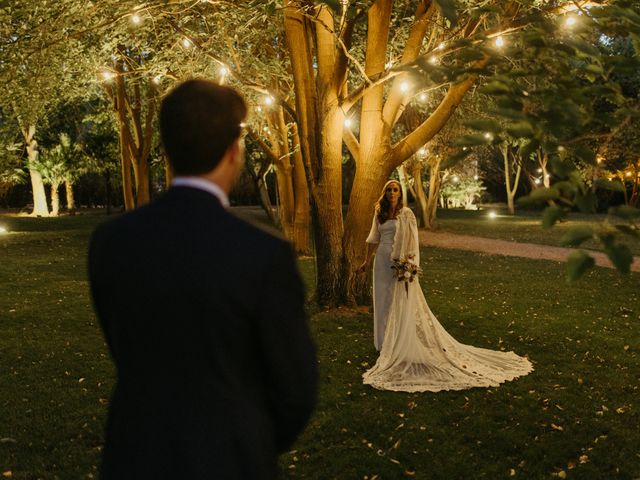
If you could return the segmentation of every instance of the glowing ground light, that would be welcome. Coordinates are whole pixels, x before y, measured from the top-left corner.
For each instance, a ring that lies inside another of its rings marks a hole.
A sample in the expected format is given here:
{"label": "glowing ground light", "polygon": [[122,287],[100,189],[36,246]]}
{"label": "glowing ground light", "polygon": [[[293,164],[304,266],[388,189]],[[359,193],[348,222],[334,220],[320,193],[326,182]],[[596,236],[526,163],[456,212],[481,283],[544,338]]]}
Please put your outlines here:
{"label": "glowing ground light", "polygon": [[8,231],[5,227],[1,226],[0,227],[0,235],[8,234]]}
{"label": "glowing ground light", "polygon": [[497,215],[495,211],[490,211],[488,214],[488,218],[490,219],[494,219],[497,218]]}

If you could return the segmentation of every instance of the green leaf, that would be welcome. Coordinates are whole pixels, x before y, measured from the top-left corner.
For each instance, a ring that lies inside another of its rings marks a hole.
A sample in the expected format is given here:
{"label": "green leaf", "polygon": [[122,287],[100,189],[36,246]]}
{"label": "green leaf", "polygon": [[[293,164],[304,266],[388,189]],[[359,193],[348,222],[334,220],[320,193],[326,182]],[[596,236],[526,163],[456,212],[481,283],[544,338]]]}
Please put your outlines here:
{"label": "green leaf", "polygon": [[471,148],[466,150],[461,150],[457,153],[448,157],[441,165],[441,169],[446,169],[451,168],[472,153]]}
{"label": "green leaf", "polygon": [[533,127],[529,122],[525,121],[518,121],[520,122],[515,122],[509,126],[506,130],[511,136],[518,138],[530,138],[534,136],[534,131]]}
{"label": "green leaf", "polygon": [[623,192],[625,189],[624,185],[618,180],[609,180],[601,178],[595,180],[595,184],[596,188],[606,189],[607,190],[618,191]]}
{"label": "green leaf", "polygon": [[621,244],[608,245],[610,246],[605,247],[605,252],[611,261],[618,270],[623,273],[630,273],[630,267],[633,261],[633,256],[628,246]]}
{"label": "green leaf", "polygon": [[586,271],[595,265],[595,260],[590,256],[581,250],[573,252],[568,256],[567,263],[567,272],[568,280],[571,282],[575,281],[582,277]]}
{"label": "green leaf", "polygon": [[441,11],[442,15],[448,20],[450,21],[452,26],[455,26],[457,22],[456,6],[454,0],[436,0],[436,3]]}
{"label": "green leaf", "polygon": [[560,240],[560,244],[566,246],[578,246],[585,241],[593,238],[593,230],[591,227],[580,225],[581,226],[572,227]]}
{"label": "green leaf", "polygon": [[640,239],[640,229],[626,225],[616,225],[616,228],[620,231],[627,235]]}
{"label": "green leaf", "polygon": [[505,83],[494,80],[484,85],[481,89],[484,93],[491,94],[501,94],[512,93],[512,89]]}
{"label": "green leaf", "polygon": [[595,152],[591,149],[584,145],[580,145],[574,150],[574,154],[581,160],[587,164],[595,166],[596,164],[596,156]]}
{"label": "green leaf", "polygon": [[566,217],[566,211],[561,207],[554,205],[547,207],[544,211],[542,221],[542,225],[544,229],[548,229],[552,227],[559,220]]}
{"label": "green leaf", "polygon": [[608,213],[615,216],[629,220],[635,219],[640,217],[640,209],[633,207],[625,205],[622,205],[610,208]]}
{"label": "green leaf", "polygon": [[505,108],[495,108],[491,110],[495,114],[501,117],[511,120],[525,120],[527,117],[522,111],[513,109]]}
{"label": "green leaf", "polygon": [[568,37],[570,38],[565,38],[565,42],[572,47],[577,51],[582,53],[588,56],[597,57],[600,55],[600,51],[592,44],[588,42],[581,40],[576,37]]}
{"label": "green leaf", "polygon": [[523,160],[529,160],[530,158],[536,151],[539,147],[539,142],[535,139],[526,142],[520,149],[520,155]]}
{"label": "green leaf", "polygon": [[456,146],[472,146],[485,145],[489,143],[491,139],[487,139],[481,132],[476,134],[471,134],[456,138],[452,143]]}
{"label": "green leaf", "polygon": [[494,120],[486,119],[475,119],[463,122],[465,126],[466,126],[474,130],[477,130],[485,132],[489,131],[495,133],[500,132],[501,128],[500,124]]}
{"label": "green leaf", "polygon": [[596,209],[597,201],[596,195],[592,192],[588,192],[585,194],[579,194],[575,196],[574,202],[581,212],[586,213],[594,213]]}
{"label": "green leaf", "polygon": [[548,188],[539,188],[535,189],[528,195],[524,197],[519,198],[517,202],[520,206],[534,205],[547,202],[550,200],[554,200],[559,198],[559,191],[553,187]]}

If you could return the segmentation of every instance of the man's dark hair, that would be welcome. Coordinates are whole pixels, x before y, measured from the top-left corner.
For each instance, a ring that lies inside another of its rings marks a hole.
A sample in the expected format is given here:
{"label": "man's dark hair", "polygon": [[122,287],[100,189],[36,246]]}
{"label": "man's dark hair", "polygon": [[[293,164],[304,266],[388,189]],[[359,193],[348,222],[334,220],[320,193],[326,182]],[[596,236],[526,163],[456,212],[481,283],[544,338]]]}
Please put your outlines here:
{"label": "man's dark hair", "polygon": [[175,175],[198,175],[209,171],[216,167],[231,144],[240,136],[242,123],[247,113],[247,107],[242,97],[234,89],[201,79],[193,79],[176,86],[163,100],[160,109],[160,124],[162,141]]}

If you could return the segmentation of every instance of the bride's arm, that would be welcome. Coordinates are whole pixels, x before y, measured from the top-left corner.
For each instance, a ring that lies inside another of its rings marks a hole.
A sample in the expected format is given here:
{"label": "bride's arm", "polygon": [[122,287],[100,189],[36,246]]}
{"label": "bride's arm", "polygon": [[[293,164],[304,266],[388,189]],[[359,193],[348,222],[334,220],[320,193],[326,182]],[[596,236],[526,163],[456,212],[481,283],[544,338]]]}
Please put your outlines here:
{"label": "bride's arm", "polygon": [[366,253],[364,262],[360,266],[357,271],[360,272],[364,272],[368,268],[369,268],[372,262],[376,252],[378,244],[366,243]]}

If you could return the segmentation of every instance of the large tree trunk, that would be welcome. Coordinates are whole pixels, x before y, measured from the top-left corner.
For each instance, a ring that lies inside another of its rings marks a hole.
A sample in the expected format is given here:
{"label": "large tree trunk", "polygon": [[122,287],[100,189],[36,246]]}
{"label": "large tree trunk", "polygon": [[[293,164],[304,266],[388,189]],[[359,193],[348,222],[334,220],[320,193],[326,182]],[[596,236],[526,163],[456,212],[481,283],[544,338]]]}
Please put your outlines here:
{"label": "large tree trunk", "polygon": [[60,206],[59,197],[59,183],[51,183],[50,187],[51,205],[52,206],[51,215],[57,217],[59,213],[59,204]]}
{"label": "large tree trunk", "polygon": [[428,225],[427,221],[428,217],[427,206],[427,199],[422,180],[422,170],[423,166],[421,161],[414,161],[412,165],[413,189],[416,201],[416,215],[418,222],[418,226],[425,229]]}
{"label": "large tree trunk", "polygon": [[436,226],[436,220],[438,204],[440,195],[441,179],[440,175],[441,157],[439,156],[434,156],[429,162],[429,187],[427,200],[425,221],[424,224],[426,229],[434,230]]}
{"label": "large tree trunk", "polygon": [[295,202],[295,216],[293,238],[294,247],[298,255],[311,255],[310,239],[311,217],[309,190],[305,173],[304,166],[297,127],[294,123],[292,130],[294,169],[293,170],[293,183]]}
{"label": "large tree trunk", "polygon": [[65,188],[66,206],[67,210],[71,212],[75,210],[76,206],[75,203],[75,199],[73,187],[73,182],[68,179],[65,182]]}
{"label": "large tree trunk", "polygon": [[45,217],[49,216],[46,194],[43,180],[40,172],[32,167],[37,163],[39,155],[37,140],[35,139],[36,125],[30,125],[23,130],[23,133],[26,145],[28,157],[28,167],[32,186],[33,206],[32,215],[37,216]]}

